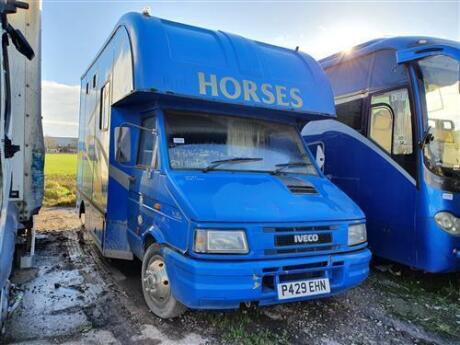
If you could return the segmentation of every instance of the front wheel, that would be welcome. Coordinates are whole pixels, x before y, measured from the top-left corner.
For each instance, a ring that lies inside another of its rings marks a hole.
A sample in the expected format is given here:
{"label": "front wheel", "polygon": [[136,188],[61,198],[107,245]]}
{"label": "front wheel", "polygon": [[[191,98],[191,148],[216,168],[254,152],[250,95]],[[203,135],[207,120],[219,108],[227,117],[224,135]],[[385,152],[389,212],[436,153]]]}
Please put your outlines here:
{"label": "front wheel", "polygon": [[179,316],[186,310],[185,306],[175,299],[171,291],[170,281],[167,274],[166,264],[160,250],[160,247],[156,244],[152,244],[146,251],[143,258],[142,267],[142,287],[145,300],[150,310],[156,315],[165,319],[174,318]]}

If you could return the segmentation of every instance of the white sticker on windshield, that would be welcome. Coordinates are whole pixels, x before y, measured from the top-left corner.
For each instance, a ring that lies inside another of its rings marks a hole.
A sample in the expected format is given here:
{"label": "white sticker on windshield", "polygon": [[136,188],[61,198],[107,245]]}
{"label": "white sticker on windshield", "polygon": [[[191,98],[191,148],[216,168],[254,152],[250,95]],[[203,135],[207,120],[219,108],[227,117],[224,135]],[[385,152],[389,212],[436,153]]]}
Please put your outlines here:
{"label": "white sticker on windshield", "polygon": [[176,144],[185,144],[185,139],[183,138],[175,138],[177,137],[173,138],[173,143]]}
{"label": "white sticker on windshield", "polygon": [[453,194],[449,193],[443,193],[442,196],[443,199],[446,200],[453,200]]}

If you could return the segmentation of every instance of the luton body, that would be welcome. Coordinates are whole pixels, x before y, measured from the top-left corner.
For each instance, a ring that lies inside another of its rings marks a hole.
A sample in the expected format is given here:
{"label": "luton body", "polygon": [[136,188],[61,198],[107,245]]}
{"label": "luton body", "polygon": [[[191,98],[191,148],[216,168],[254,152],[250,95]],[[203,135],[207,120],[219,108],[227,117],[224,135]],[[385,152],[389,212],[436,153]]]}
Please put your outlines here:
{"label": "luton body", "polygon": [[434,38],[418,37],[401,37],[375,40],[353,48],[350,52],[337,54],[320,61],[330,80],[335,94],[338,121],[321,121],[308,124],[302,133],[325,160],[324,172],[364,210],[368,221],[369,245],[373,254],[429,272],[451,272],[460,270],[460,89],[459,85],[460,65],[460,43]]}
{"label": "luton body", "polygon": [[344,193],[323,176],[300,135],[300,130],[309,120],[335,117],[333,97],[329,82],[318,64],[305,54],[246,39],[232,34],[212,31],[133,13],[124,16],[103,48],[82,78],[78,170],[78,206],[86,228],[93,236],[103,255],[114,258],[142,260],[142,284],[146,302],[154,313],[165,318],[177,316],[187,307],[194,309],[232,309],[245,302],[265,305],[330,296],[357,285],[367,277],[370,255],[367,245],[364,213]]}

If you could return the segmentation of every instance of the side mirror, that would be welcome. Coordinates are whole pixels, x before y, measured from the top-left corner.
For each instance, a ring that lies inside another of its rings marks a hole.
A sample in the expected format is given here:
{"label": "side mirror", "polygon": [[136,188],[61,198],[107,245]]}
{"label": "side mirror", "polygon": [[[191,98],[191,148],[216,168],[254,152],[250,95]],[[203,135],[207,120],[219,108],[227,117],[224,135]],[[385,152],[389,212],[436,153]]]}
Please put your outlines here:
{"label": "side mirror", "polygon": [[115,160],[120,163],[126,163],[131,161],[131,127],[115,127]]}
{"label": "side mirror", "polygon": [[323,144],[319,144],[318,146],[317,144],[316,155],[316,161],[322,172],[323,171],[324,173],[325,159],[325,155],[323,147]]}
{"label": "side mirror", "polygon": [[310,151],[315,157],[316,162],[321,171],[324,172],[325,160],[325,156],[324,143],[322,142],[314,142],[307,145],[309,146]]}
{"label": "side mirror", "polygon": [[10,36],[11,40],[13,44],[20,53],[25,56],[28,60],[32,60],[34,58],[35,54],[33,49],[21,31],[13,28],[9,23],[8,26],[6,30]]}

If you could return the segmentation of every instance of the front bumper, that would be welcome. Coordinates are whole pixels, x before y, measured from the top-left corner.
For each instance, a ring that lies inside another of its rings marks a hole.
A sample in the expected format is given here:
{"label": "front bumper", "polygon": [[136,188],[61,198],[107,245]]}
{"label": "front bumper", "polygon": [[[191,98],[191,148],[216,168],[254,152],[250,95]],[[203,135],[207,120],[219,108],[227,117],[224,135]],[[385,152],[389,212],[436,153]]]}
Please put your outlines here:
{"label": "front bumper", "polygon": [[185,256],[168,248],[163,248],[163,253],[165,258],[173,295],[182,303],[191,309],[235,309],[245,302],[256,302],[260,305],[268,305],[286,302],[278,299],[276,288],[278,282],[294,281],[318,278],[330,278],[331,293],[315,296],[290,299],[286,301],[295,301],[319,298],[334,295],[357,285],[367,278],[369,271],[369,262],[372,255],[367,248],[351,253],[287,259],[223,262],[196,260]]}

